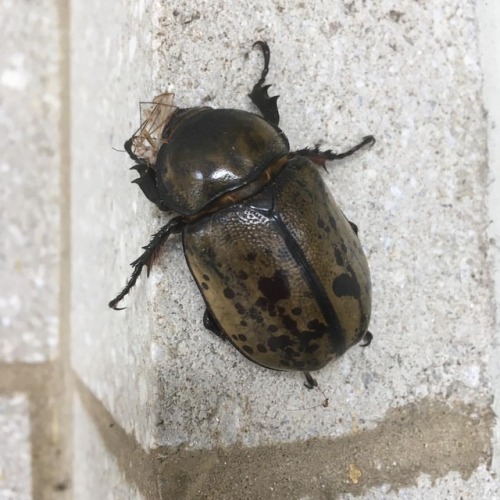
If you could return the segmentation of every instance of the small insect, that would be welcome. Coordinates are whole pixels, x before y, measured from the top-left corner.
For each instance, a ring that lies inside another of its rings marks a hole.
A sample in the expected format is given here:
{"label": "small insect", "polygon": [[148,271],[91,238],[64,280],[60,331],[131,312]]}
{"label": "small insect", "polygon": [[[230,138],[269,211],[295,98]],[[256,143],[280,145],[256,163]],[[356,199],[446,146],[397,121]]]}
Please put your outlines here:
{"label": "small insect", "polygon": [[357,145],[342,153],[310,147],[291,152],[288,139],[279,127],[278,96],[269,97],[266,81],[271,53],[267,43],[260,41],[253,44],[261,49],[264,57],[264,67],[249,96],[262,115],[234,109],[213,109],[209,107],[180,108],[173,106],[173,93],[156,96],[149,114],[139,129],[125,144],[125,150],[136,163],[133,167],[140,175],[135,181],[146,197],[161,210],[176,214],[154,235],[141,256],[132,263],[133,272],[125,287],[109,304],[114,310],[135,284],[144,266],[149,270],[156,251],[173,234],[181,233],[186,261],[206,304],[203,321],[206,328],[230,343],[251,361],[269,369],[304,372],[307,388],[318,385],[310,373],[323,367],[363,339],[363,345],[368,345],[373,337],[368,328],[371,311],[371,285],[369,268],[359,240],[357,226],[348,221],[329,193],[318,170],[328,161],[342,159],[375,142],[373,136],[367,136]]}

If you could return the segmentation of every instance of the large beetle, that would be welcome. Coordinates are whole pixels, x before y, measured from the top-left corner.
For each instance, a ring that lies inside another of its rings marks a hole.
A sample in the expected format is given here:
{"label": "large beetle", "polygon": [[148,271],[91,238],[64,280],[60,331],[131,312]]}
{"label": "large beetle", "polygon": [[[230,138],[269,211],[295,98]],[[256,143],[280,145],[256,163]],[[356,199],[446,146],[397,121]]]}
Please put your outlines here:
{"label": "large beetle", "polygon": [[279,127],[277,96],[269,97],[265,79],[268,72],[270,53],[267,43],[258,41],[264,56],[264,70],[249,96],[264,117],[241,110],[203,107],[181,109],[173,106],[173,94],[163,94],[155,98],[149,115],[138,130],[125,144],[125,149],[133,160],[140,177],[135,180],[147,198],[163,210],[178,213],[154,235],[141,256],[132,263],[133,273],[123,290],[109,304],[114,310],[134,285],[144,266],[150,267],[157,249],[171,234],[181,233],[186,260],[206,304],[204,326],[231,343],[248,359],[270,369],[303,371],[306,377],[306,387],[318,385],[309,372],[320,369],[362,339],[367,346],[373,336],[368,330],[371,308],[371,285],[368,265],[357,235],[357,227],[348,221],[329,193],[318,171],[328,161],[348,157],[363,147],[374,143],[373,136],[367,136],[357,145],[341,154],[310,148],[290,152],[288,140]]}

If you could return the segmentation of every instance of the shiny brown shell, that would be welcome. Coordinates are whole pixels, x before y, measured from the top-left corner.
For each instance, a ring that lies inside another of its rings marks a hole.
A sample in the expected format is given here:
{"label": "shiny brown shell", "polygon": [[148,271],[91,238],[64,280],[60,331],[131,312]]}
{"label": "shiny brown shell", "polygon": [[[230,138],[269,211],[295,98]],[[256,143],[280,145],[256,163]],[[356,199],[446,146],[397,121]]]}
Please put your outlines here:
{"label": "shiny brown shell", "polygon": [[156,167],[159,192],[169,209],[184,215],[197,214],[213,201],[224,194],[247,184],[253,180],[274,161],[289,152],[288,140],[280,130],[258,115],[241,110],[229,109],[215,109],[201,108],[180,109],[169,121],[163,133],[162,144],[156,160]]}
{"label": "shiny brown shell", "polygon": [[214,213],[183,228],[183,241],[186,259],[213,319],[224,336],[243,354],[254,362],[272,369],[310,371],[319,369],[357,343],[367,331],[371,307],[371,285],[368,265],[357,236],[353,229],[327,190],[315,164],[307,158],[297,157],[289,162],[275,179],[262,192],[247,200]]}

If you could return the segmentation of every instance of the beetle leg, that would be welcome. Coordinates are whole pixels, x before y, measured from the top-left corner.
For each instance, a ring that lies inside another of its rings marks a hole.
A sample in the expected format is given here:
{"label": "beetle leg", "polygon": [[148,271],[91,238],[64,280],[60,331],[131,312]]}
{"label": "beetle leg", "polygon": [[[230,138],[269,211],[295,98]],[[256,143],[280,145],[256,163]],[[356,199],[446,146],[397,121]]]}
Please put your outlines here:
{"label": "beetle leg", "polygon": [[304,384],[305,387],[309,389],[313,389],[313,388],[318,386],[318,385],[317,381],[313,378],[309,372],[303,372],[306,379],[306,381]]}
{"label": "beetle leg", "polygon": [[357,225],[354,223],[350,221],[348,221],[355,234],[358,235],[359,230]]}
{"label": "beetle leg", "polygon": [[360,143],[348,150],[342,153],[335,153],[331,150],[321,151],[318,147],[312,148],[306,148],[296,151],[296,154],[307,157],[317,165],[325,167],[325,162],[328,161],[343,159],[353,154],[365,146],[372,146],[375,142],[375,138],[370,135],[364,137]]}
{"label": "beetle leg", "polygon": [[367,331],[364,335],[362,339],[363,341],[360,345],[363,347],[369,346],[372,341],[373,337],[373,334],[369,331]]}
{"label": "beetle leg", "polygon": [[250,99],[259,110],[267,121],[277,126],[280,119],[277,104],[278,96],[269,97],[268,90],[271,85],[263,85],[269,69],[270,55],[270,50],[268,44],[262,41],[258,41],[252,46],[254,47],[258,45],[262,50],[264,57],[264,67],[262,71],[261,76],[257,83],[253,87],[252,91],[249,95]]}
{"label": "beetle leg", "polygon": [[203,318],[203,323],[205,328],[213,333],[219,337],[224,341],[228,339],[226,334],[222,331],[216,322],[211,311],[207,308],[205,311]]}
{"label": "beetle leg", "polygon": [[121,292],[112,300],[108,304],[110,308],[117,310],[124,309],[117,307],[117,304],[128,294],[130,290],[135,284],[145,265],[147,267],[148,273],[155,255],[158,249],[171,234],[179,233],[183,228],[185,223],[181,215],[172,219],[155,234],[152,237],[148,245],[142,247],[145,251],[141,256],[131,263],[133,270],[132,275]]}
{"label": "beetle leg", "polygon": [[130,168],[132,170],[136,170],[141,176],[131,182],[138,185],[147,199],[156,205],[161,210],[168,210],[163,199],[162,199],[158,190],[156,178],[156,172],[148,166],[144,164],[137,164]]}

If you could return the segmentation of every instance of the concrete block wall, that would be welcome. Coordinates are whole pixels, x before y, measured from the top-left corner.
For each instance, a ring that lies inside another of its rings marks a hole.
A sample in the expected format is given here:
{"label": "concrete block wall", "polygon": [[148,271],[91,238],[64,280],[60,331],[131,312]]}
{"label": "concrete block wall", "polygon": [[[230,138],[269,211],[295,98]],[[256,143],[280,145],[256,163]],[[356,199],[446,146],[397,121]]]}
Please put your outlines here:
{"label": "concrete block wall", "polygon": [[[494,416],[498,408],[499,327],[496,317],[499,222],[497,109],[499,9],[489,2],[447,0],[440,4],[348,1],[328,2],[146,2],[139,0],[112,2],[45,0],[22,4],[4,1],[1,8],[8,23],[2,37],[0,86],[2,159],[2,269],[0,359],[0,498],[461,498],[500,498],[498,427]],[[107,302],[121,289],[142,246],[167,219],[129,182],[135,178],[127,155],[117,150],[139,125],[139,103],[165,91],[175,92],[178,106],[205,105],[253,110],[247,95],[259,75],[263,57],[251,44],[260,38],[271,45],[271,92],[279,95],[281,125],[294,149],[317,144],[340,151],[370,132],[378,138],[375,146],[347,160],[329,164],[324,179],[347,216],[356,222],[371,266],[374,291],[371,347],[351,349],[342,359],[317,373],[320,390],[305,391],[300,374],[275,373],[255,366],[203,328],[203,302],[186,267],[179,238],[173,236],[160,251],[149,278],[141,277],[119,313],[108,309]]]}

